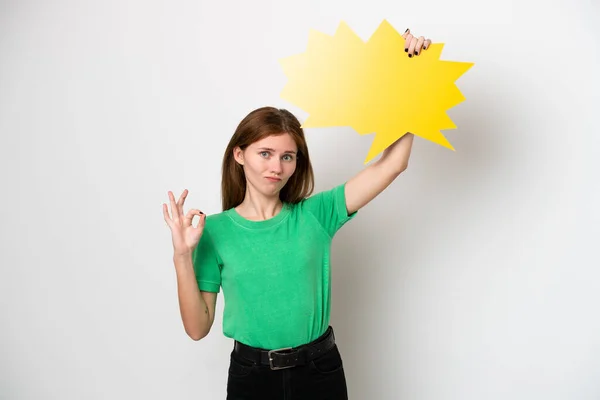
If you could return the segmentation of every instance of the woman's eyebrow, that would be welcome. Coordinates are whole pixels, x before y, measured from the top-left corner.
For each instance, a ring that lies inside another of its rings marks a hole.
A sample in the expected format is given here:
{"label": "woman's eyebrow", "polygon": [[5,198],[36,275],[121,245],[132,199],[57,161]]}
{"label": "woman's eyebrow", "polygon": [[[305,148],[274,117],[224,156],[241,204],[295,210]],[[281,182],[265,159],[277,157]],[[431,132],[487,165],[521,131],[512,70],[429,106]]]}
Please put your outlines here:
{"label": "woman's eyebrow", "polygon": [[[258,149],[261,150],[266,150],[270,151],[275,152],[275,150],[271,148],[262,147]],[[296,152],[291,150],[287,150],[289,151],[285,151],[284,153],[289,153],[296,154]]]}

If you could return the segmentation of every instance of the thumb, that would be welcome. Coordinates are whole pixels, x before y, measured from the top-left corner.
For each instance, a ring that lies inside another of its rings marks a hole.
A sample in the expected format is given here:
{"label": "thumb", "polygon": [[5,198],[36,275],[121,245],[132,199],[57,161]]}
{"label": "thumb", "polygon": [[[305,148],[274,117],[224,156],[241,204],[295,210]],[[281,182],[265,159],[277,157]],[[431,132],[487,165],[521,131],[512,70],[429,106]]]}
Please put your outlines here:
{"label": "thumb", "polygon": [[190,209],[187,213],[185,217],[185,224],[190,226],[194,217],[194,216],[199,215],[201,216],[204,215],[200,210],[194,209]]}
{"label": "thumb", "polygon": [[199,221],[197,227],[198,228],[202,228],[205,226],[206,216],[202,211],[198,210],[196,210],[199,217]]}

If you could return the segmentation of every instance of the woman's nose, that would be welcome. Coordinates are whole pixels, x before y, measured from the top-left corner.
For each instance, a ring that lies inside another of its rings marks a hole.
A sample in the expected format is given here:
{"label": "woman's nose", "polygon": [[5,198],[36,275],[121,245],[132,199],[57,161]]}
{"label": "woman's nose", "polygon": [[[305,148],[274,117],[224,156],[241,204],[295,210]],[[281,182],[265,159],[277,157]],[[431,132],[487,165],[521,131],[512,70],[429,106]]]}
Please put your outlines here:
{"label": "woman's nose", "polygon": [[272,171],[276,173],[281,173],[282,169],[282,164],[280,160],[276,160],[272,162],[270,166],[271,170]]}

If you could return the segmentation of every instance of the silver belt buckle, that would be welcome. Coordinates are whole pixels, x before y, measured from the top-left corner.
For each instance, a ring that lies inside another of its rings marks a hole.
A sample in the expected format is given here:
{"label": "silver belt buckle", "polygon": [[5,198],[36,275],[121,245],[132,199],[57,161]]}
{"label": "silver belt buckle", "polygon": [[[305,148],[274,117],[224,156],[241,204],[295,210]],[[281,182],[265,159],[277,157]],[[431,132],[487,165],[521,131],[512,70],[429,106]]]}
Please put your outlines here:
{"label": "silver belt buckle", "polygon": [[271,370],[277,370],[291,368],[295,366],[295,365],[286,366],[282,367],[275,367],[273,364],[273,359],[272,355],[273,353],[277,353],[281,351],[290,350],[293,348],[291,347],[287,347],[289,348],[284,348],[276,349],[268,351],[269,362]]}

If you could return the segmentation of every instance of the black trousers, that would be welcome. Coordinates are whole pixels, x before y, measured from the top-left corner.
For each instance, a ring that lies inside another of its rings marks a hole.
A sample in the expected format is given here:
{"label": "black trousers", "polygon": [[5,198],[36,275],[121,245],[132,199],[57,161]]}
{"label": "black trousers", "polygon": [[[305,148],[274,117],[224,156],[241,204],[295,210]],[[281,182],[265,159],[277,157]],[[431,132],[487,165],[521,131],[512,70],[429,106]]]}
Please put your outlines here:
{"label": "black trousers", "polygon": [[[288,369],[273,370],[267,365],[261,365],[241,357],[235,352],[231,351],[227,385],[227,400],[348,400],[345,375],[341,355],[336,344],[330,350],[314,359],[305,365],[299,365]],[[317,342],[323,338],[325,334],[320,338],[314,341]]]}

